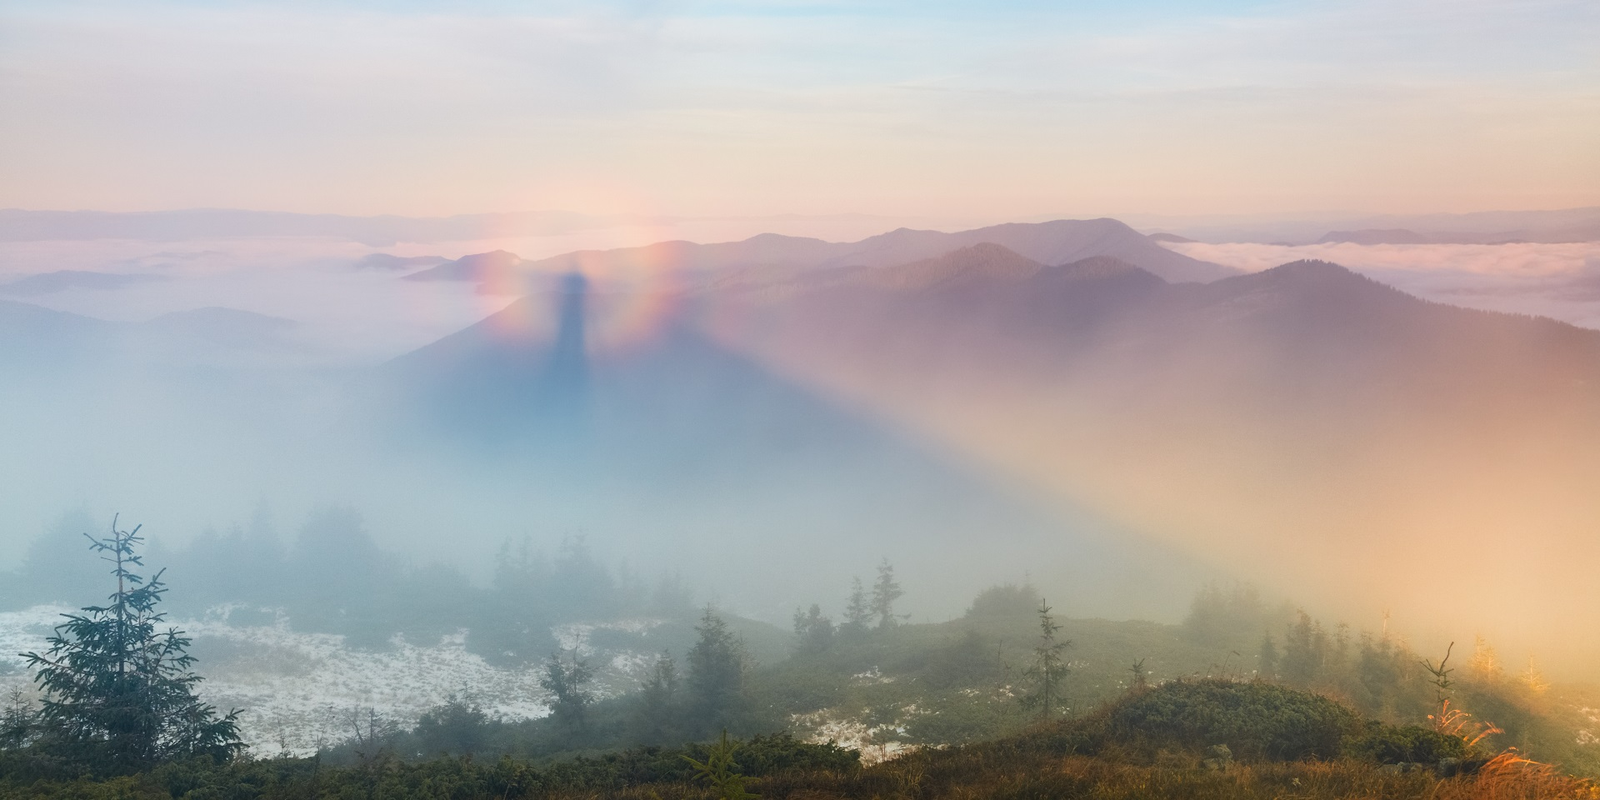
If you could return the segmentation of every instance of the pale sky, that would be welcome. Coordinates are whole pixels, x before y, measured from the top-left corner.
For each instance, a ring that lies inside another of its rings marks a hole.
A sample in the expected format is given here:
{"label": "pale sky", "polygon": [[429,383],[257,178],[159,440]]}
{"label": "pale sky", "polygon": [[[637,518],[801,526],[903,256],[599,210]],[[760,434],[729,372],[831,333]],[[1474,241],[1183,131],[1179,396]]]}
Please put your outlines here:
{"label": "pale sky", "polygon": [[1024,218],[1046,215],[1187,214],[1341,211],[1395,213],[1600,206],[1600,4],[1592,0],[1353,0],[1349,2],[810,2],[165,2],[71,3],[0,0],[0,208],[130,210],[218,207],[307,212],[425,215],[546,209],[676,215],[865,214]]}

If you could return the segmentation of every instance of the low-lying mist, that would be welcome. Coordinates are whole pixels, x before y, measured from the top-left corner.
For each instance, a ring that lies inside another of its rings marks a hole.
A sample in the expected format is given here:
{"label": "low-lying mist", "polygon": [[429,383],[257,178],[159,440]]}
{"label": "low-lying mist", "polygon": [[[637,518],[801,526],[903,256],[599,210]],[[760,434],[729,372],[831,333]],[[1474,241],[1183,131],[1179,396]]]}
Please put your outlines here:
{"label": "low-lying mist", "polygon": [[[1207,283],[1166,283],[1128,263],[1092,260],[1045,265],[992,245],[886,266],[774,264],[707,272],[686,261],[612,269],[596,256],[581,283],[547,272],[508,296],[492,282],[402,280],[440,261],[361,261],[371,248],[300,243],[147,254],[120,242],[111,262],[80,252],[61,267],[167,279],[100,286],[78,281],[4,302],[3,460],[0,559],[21,574],[39,574],[44,554],[118,511],[141,524],[172,561],[174,587],[205,585],[209,553],[236,528],[271,558],[341,562],[340,550],[312,556],[331,513],[406,574],[456,574],[465,585],[488,587],[506,543],[553,555],[580,538],[599,562],[654,585],[676,574],[695,601],[782,623],[799,603],[842,602],[851,578],[890,558],[911,587],[903,606],[916,620],[954,617],[985,585],[1029,579],[1072,616],[1176,620],[1206,580],[1244,578],[1327,614],[1371,622],[1388,613],[1428,643],[1487,633],[1513,657],[1536,652],[1555,674],[1588,675],[1595,648],[1567,634],[1588,606],[1594,441],[1593,334],[1551,324],[1423,304],[1333,266],[1277,270]],[[10,602],[79,601],[45,581],[9,591]]]}

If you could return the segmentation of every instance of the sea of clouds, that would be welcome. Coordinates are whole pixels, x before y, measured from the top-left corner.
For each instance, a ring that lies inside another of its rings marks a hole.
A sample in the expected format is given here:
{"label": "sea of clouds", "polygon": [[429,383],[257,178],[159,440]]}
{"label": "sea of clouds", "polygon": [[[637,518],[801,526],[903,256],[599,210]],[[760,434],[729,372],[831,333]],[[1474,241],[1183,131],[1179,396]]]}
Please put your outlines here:
{"label": "sea of clouds", "polygon": [[1254,272],[1304,258],[1334,262],[1417,296],[1445,303],[1477,309],[1545,316],[1585,327],[1600,329],[1600,242],[1559,243],[1372,245],[1336,243],[1293,246],[1255,243],[1166,243],[1168,247],[1189,256]]}

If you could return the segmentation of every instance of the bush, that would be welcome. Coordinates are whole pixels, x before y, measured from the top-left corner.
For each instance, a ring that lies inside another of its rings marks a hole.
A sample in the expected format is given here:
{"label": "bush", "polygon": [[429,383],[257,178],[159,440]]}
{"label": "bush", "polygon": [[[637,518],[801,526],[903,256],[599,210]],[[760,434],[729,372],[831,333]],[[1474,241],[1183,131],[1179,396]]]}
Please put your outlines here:
{"label": "bush", "polygon": [[1031,619],[1038,609],[1040,597],[1037,591],[1030,585],[1005,584],[990,587],[981,592],[973,601],[965,616],[972,619],[1014,618],[1021,619]]}
{"label": "bush", "polygon": [[1371,721],[1364,732],[1347,742],[1346,751],[1348,755],[1388,764],[1408,762],[1435,763],[1444,758],[1463,758],[1467,753],[1465,742],[1460,738],[1435,731],[1418,725],[1389,726]]}
{"label": "bush", "polygon": [[1329,698],[1268,683],[1239,683],[1221,680],[1175,681],[1124,700],[1110,708],[1105,722],[1107,735],[1116,743],[1152,749],[1175,747],[1195,751],[1212,745],[1225,744],[1239,759],[1288,761],[1312,758],[1329,759],[1341,755],[1344,739],[1363,730],[1360,716]]}

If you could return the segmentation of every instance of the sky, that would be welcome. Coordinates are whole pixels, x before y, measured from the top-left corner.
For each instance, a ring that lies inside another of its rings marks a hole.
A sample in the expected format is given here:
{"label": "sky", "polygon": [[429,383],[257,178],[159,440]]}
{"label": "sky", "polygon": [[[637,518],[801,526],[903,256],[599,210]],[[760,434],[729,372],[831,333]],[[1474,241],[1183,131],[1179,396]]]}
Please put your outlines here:
{"label": "sky", "polygon": [[557,209],[594,213],[702,216],[842,213],[1016,219],[1050,215],[1452,212],[1600,206],[1600,5],[1588,0],[1355,0],[1347,2],[696,2],[43,2],[0,0],[0,207],[129,211],[213,207],[304,212],[424,215]]}

